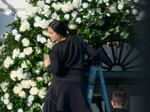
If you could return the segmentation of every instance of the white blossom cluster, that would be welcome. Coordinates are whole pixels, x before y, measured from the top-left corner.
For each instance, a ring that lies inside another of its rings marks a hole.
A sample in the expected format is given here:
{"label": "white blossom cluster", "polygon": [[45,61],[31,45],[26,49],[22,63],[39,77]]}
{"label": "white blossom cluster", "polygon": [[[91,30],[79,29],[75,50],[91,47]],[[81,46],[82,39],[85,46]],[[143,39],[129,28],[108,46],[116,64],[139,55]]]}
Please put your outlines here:
{"label": "white blossom cluster", "polygon": [[[14,47],[12,50],[7,53],[6,45],[8,47],[6,43],[0,47],[0,54],[4,55],[2,62],[2,66],[0,69],[4,68],[3,72],[5,72],[4,81],[0,82],[0,103],[2,102],[5,108],[4,108],[6,112],[8,111],[24,112],[33,108],[37,104],[42,106],[44,100],[43,100],[47,92],[48,87],[51,83],[51,77],[44,68],[43,59],[43,54],[48,52],[54,44],[47,38],[49,34],[46,30],[50,22],[54,19],[61,20],[65,20],[69,21],[68,27],[72,30],[81,30],[81,33],[87,34],[91,40],[90,34],[91,36],[94,31],[87,26],[92,23],[101,25],[105,24],[105,20],[103,20],[103,17],[110,17],[115,14],[118,14],[118,12],[124,12],[125,15],[131,13],[136,16],[136,19],[139,20],[143,17],[144,14],[139,12],[133,5],[131,8],[131,10],[126,7],[128,3],[132,1],[132,0],[91,0],[65,0],[61,3],[60,0],[39,0],[36,5],[28,4],[24,13],[17,13],[16,22],[16,27],[12,29],[10,33],[7,33],[4,37],[4,39],[9,40],[15,42]],[[21,103],[25,106],[17,106],[14,102]],[[119,33],[119,26],[116,26],[115,31]],[[109,31],[104,34],[107,36],[111,34]],[[120,32],[125,38],[127,34]],[[140,0],[133,0],[133,2],[138,3]],[[102,9],[101,5],[103,5],[105,9]]]}

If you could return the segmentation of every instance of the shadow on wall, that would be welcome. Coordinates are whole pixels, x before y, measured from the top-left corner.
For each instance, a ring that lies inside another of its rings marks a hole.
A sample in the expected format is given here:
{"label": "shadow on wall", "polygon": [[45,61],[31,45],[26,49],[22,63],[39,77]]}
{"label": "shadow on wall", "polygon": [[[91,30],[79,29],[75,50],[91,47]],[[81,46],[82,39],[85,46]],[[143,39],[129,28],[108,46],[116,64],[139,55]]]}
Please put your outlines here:
{"label": "shadow on wall", "polygon": [[0,1],[8,7],[5,9],[0,8],[0,39],[1,37],[4,33],[9,31],[10,30],[9,27],[7,27],[9,24],[15,20],[15,16],[13,15],[18,11],[16,9],[5,0],[2,0]]}

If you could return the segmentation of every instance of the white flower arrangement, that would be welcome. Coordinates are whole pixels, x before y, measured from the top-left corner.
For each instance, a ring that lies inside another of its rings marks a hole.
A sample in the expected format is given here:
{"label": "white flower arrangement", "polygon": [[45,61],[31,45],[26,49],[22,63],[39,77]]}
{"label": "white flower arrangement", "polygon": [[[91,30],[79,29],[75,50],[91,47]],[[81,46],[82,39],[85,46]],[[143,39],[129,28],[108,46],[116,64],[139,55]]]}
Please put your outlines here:
{"label": "white flower arrangement", "polygon": [[110,36],[119,38],[120,39],[129,37],[129,32],[126,30],[129,23],[131,26],[132,22],[129,18],[130,14],[134,15],[134,19],[139,20],[144,17],[144,13],[139,11],[134,7],[132,2],[137,3],[140,1],[138,0],[89,0],[28,0],[29,2],[23,14],[17,14],[14,22],[10,24],[12,30],[5,35],[2,43],[0,47],[0,62],[2,66],[0,68],[1,75],[0,84],[0,112],[2,111],[6,112],[10,111],[19,112],[42,112],[35,109],[41,109],[48,87],[51,83],[51,76],[44,67],[43,60],[43,54],[48,52],[54,44],[47,38],[50,34],[46,31],[50,22],[54,19],[60,20],[68,22],[68,27],[72,33],[76,33],[78,35],[82,35],[90,44],[95,45],[100,40],[105,39],[109,39]]}

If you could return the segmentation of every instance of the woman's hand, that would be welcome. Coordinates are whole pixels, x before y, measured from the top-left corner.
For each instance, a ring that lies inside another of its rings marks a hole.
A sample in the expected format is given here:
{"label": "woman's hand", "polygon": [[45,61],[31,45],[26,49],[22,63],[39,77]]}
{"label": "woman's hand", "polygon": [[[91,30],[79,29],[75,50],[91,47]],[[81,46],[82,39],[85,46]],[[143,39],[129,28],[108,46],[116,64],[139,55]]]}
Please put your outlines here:
{"label": "woman's hand", "polygon": [[44,57],[44,65],[47,69],[48,65],[52,64],[51,63],[51,61],[48,54],[45,54]]}

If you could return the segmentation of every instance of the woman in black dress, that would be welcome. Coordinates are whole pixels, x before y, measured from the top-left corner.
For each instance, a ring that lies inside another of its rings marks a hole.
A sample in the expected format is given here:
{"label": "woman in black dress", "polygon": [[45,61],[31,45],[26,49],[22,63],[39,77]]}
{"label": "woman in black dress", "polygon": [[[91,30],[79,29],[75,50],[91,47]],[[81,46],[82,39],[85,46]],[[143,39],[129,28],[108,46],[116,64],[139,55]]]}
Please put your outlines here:
{"label": "woman in black dress", "polygon": [[89,46],[86,41],[85,41],[81,38],[76,37],[74,36],[68,35],[68,31],[67,27],[62,21],[54,20],[55,21],[51,22],[48,28],[49,36],[52,42],[56,43],[55,44],[50,51],[50,53],[45,55],[44,58],[44,64],[48,71],[53,74],[53,79],[52,83],[49,88],[45,101],[43,109],[44,112],[91,112],[90,106],[88,105],[84,89],[83,79],[83,75],[85,60],[85,55],[87,55],[88,56],[90,60],[92,60],[97,57],[97,51]]}

